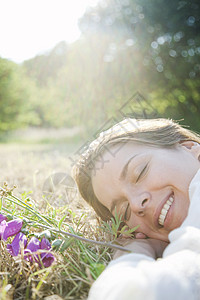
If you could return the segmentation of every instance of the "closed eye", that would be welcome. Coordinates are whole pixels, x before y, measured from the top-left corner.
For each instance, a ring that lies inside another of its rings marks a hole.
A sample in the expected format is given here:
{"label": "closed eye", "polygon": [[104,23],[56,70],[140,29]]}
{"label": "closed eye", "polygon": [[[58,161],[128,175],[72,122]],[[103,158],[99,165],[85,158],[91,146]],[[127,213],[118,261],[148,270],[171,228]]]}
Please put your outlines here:
{"label": "closed eye", "polygon": [[147,163],[144,168],[143,168],[136,181],[136,184],[139,180],[144,174],[148,166],[148,163]]}
{"label": "closed eye", "polygon": [[124,215],[124,221],[128,221],[130,217],[130,213],[131,215],[130,211],[129,207],[130,209],[130,205],[128,202]]}

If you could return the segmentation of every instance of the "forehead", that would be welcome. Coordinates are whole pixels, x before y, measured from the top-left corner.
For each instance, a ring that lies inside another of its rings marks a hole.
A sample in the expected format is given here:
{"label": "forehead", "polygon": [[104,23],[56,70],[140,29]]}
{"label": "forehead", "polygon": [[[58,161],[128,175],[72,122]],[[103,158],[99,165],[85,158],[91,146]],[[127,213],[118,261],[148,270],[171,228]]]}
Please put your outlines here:
{"label": "forehead", "polygon": [[105,149],[102,153],[96,160],[94,163],[94,169],[92,173],[92,179],[93,179],[98,176],[101,176],[102,173],[109,172],[112,168],[112,171],[119,171],[127,162],[131,157],[139,154],[143,154],[148,153],[154,151],[155,148],[145,145],[133,142],[129,141],[131,142],[117,144],[109,146],[109,148],[105,148]]}

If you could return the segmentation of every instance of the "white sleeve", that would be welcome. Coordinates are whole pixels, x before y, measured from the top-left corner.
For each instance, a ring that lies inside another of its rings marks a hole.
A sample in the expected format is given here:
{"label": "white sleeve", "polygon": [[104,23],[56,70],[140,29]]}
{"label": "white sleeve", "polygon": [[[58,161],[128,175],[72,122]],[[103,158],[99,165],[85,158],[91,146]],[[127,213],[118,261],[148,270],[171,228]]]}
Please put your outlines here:
{"label": "white sleeve", "polygon": [[103,273],[99,277],[93,285],[90,291],[88,300],[152,300],[169,300],[173,299],[180,300],[200,300],[200,209],[200,171],[198,171],[190,185],[189,191],[191,202],[188,215],[181,227],[172,231],[169,236],[170,243],[164,251],[162,259],[155,260],[148,256],[140,254],[127,254],[111,262]]}

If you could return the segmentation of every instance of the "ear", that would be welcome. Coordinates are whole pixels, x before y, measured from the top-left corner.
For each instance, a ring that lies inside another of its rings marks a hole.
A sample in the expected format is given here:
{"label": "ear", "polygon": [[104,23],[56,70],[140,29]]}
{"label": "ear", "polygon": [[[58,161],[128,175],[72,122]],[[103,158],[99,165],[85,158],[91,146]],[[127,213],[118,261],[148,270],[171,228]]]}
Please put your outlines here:
{"label": "ear", "polygon": [[186,150],[193,154],[193,156],[197,158],[199,161],[200,159],[200,144],[196,142],[192,141],[182,141],[184,142],[180,142],[180,144],[183,148],[184,146]]}

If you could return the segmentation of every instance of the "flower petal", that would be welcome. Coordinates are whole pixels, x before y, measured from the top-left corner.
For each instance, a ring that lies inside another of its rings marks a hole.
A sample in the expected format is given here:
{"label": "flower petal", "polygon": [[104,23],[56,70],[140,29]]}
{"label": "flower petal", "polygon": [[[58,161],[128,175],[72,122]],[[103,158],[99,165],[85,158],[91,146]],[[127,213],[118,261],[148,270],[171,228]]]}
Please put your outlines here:
{"label": "flower petal", "polygon": [[7,220],[7,217],[1,214],[0,215],[0,224],[3,220]]}
{"label": "flower petal", "polygon": [[[55,258],[52,253],[46,252],[44,252],[40,254],[42,261],[45,267],[47,267],[51,266],[51,265],[55,260]],[[49,241],[47,240],[49,239],[43,238],[41,242],[41,249],[49,250],[51,249],[51,245]]]}
{"label": "flower petal", "polygon": [[32,237],[27,246],[26,249],[30,250],[31,252],[35,252],[40,249],[40,242],[36,237]]}
{"label": "flower petal", "polygon": [[16,219],[8,222],[6,227],[3,233],[3,236],[2,236],[5,241],[7,240],[7,238],[16,234],[21,230],[23,223],[24,222],[20,219]]}
{"label": "flower petal", "polygon": [[42,263],[43,263],[45,267],[47,267],[51,266],[52,263],[56,260],[52,253],[41,253],[41,255]]}
{"label": "flower petal", "polygon": [[3,237],[3,236],[5,229],[7,225],[7,223],[4,219],[0,224],[0,241]]}
{"label": "flower petal", "polygon": [[46,249],[47,250],[51,249],[51,245],[49,241],[47,240],[49,239],[43,238],[41,242],[41,249]]}
{"label": "flower petal", "polygon": [[[34,261],[32,260],[34,260],[39,263],[39,260],[38,255],[35,255],[34,252],[38,251],[40,248],[40,242],[36,237],[32,237],[27,246],[25,250],[24,249],[24,254],[27,254],[24,256],[25,260],[32,262]],[[32,255],[27,255],[29,253]]]}
{"label": "flower petal", "polygon": [[21,245],[22,243],[24,247],[25,247],[27,243],[27,237],[21,232],[19,232],[15,237],[12,242],[12,243],[7,245],[7,249],[9,253],[13,256],[17,256],[19,254]]}
{"label": "flower petal", "polygon": [[[28,249],[25,249],[24,252],[24,259],[27,261],[32,262],[33,260],[33,258],[32,251]],[[29,253],[32,255],[27,255]]]}

